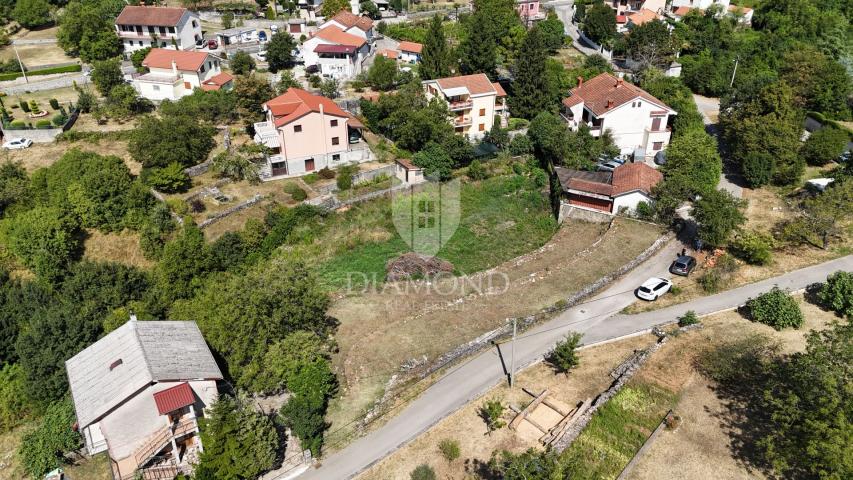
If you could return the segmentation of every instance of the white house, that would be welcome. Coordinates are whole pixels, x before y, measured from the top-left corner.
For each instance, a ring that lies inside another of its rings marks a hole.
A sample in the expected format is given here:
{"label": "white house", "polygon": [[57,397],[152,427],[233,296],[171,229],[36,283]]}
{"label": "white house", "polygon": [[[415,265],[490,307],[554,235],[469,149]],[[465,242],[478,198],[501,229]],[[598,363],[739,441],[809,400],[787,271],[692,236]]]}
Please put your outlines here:
{"label": "white house", "polygon": [[362,38],[368,42],[371,42],[373,38],[373,20],[366,16],[360,16],[346,11],[342,11],[321,25],[321,29],[330,26],[335,26],[345,32]]}
{"label": "white house", "polygon": [[505,93],[499,84],[491,82],[485,74],[475,74],[470,75],[422,81],[428,99],[439,98],[447,103],[451,114],[450,122],[454,126],[456,133],[464,135],[472,140],[481,138],[492,128],[496,115],[503,121],[507,114]]}
{"label": "white house", "polygon": [[321,74],[325,76],[338,79],[349,79],[354,77],[362,71],[362,65],[370,50],[370,46],[364,38],[344,31],[336,25],[329,25],[324,27],[303,44],[303,56],[305,65],[319,65]]}
{"label": "white house", "polygon": [[670,7],[673,12],[680,7],[686,7],[692,9],[706,10],[713,5],[720,5],[723,11],[727,10],[730,4],[730,0],[671,0]]}
{"label": "white house", "polygon": [[402,182],[413,185],[425,182],[426,178],[423,173],[423,169],[415,165],[408,159],[404,159],[400,158],[395,160],[395,176]]}
{"label": "white house", "polygon": [[584,124],[593,136],[600,136],[603,131],[609,130],[622,155],[650,157],[662,150],[668,145],[671,135],[670,121],[678,113],[642,89],[610,74],[604,73],[581,83],[570,91],[570,96],[564,99],[562,103],[561,115],[572,131]]}
{"label": "white house", "polygon": [[129,53],[147,47],[155,47],[171,49],[188,50],[194,49],[197,41],[202,39],[201,21],[198,15],[184,8],[144,6],[125,6],[114,22],[116,31],[124,46],[125,53]]}
{"label": "white house", "polygon": [[107,450],[114,479],[146,478],[173,478],[179,473],[188,473],[202,448],[198,420],[218,397],[217,381],[223,377],[195,322],[163,321],[139,321],[131,320],[66,361],[66,369],[77,420],[77,429],[82,434],[86,450],[90,455]]}
{"label": "white house", "polygon": [[228,45],[232,45],[244,43],[258,42],[258,32],[257,28],[251,27],[236,27],[229,29],[218,31],[215,33],[218,43],[223,47]]}
{"label": "white house", "polygon": [[147,67],[150,72],[133,76],[133,84],[135,88],[143,97],[153,101],[167,100],[176,100],[186,95],[190,95],[195,88],[216,89],[216,85],[223,86],[230,83],[230,79],[220,78],[221,70],[219,60],[205,52],[192,52],[171,50],[156,48],[150,51],[143,61],[143,66]]}
{"label": "white house", "polygon": [[400,53],[399,58],[403,62],[415,64],[420,62],[422,53],[423,45],[419,43],[407,41],[400,41],[398,48]]}
{"label": "white house", "polygon": [[622,210],[635,211],[640,202],[652,203],[651,192],[652,188],[663,179],[663,175],[654,168],[644,163],[627,163],[618,167],[612,172],[593,172],[554,167],[562,188],[561,202],[564,207],[578,208],[614,215]]}

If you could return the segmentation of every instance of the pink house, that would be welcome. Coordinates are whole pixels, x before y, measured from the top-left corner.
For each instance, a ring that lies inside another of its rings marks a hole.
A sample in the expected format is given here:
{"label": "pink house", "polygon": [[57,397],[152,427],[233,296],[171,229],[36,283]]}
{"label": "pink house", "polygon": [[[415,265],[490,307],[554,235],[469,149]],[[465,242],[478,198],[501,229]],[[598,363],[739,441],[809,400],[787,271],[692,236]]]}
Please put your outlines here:
{"label": "pink house", "polygon": [[540,10],[540,0],[516,0],[516,8],[519,15],[524,22],[539,20],[544,19],[545,15]]}
{"label": "pink house", "polygon": [[255,123],[255,141],[268,147],[272,153],[261,170],[261,178],[265,180],[302,175],[327,167],[331,168],[371,160],[372,154],[361,139],[360,132],[364,125],[329,99],[297,88],[289,88],[285,93],[266,102],[262,106],[268,121]]}

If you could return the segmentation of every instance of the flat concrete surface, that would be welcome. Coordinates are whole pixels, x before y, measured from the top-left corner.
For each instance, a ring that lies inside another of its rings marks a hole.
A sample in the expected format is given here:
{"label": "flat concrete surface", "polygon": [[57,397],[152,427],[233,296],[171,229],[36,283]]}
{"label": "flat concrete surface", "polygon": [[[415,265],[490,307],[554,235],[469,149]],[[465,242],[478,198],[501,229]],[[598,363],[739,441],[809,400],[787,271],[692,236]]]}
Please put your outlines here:
{"label": "flat concrete surface", "polygon": [[[634,315],[625,315],[617,313],[635,301],[634,289],[651,276],[668,276],[667,267],[682,248],[681,242],[672,241],[658,253],[595,297],[520,335],[515,346],[516,368],[526,366],[541,360],[570,330],[584,333],[583,344],[588,345],[604,342],[651,329],[655,326],[673,322],[687,311],[692,310],[701,315],[736,307],[777,285],[794,290],[825,279],[827,275],[837,270],[853,271],[853,255],[714,295],[655,311]],[[500,349],[492,348],[453,368],[382,427],[355,441],[346,448],[322,460],[321,468],[310,470],[298,478],[334,480],[351,478],[413,439],[436,423],[508,377],[501,358],[509,365],[511,351],[507,343]]]}

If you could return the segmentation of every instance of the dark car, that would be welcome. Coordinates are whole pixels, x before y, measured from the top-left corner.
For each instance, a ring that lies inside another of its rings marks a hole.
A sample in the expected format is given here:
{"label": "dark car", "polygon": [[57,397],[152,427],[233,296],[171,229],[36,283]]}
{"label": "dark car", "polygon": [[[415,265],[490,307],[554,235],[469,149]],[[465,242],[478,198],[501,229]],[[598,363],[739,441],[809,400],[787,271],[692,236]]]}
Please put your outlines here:
{"label": "dark car", "polygon": [[209,50],[214,50],[218,49],[218,43],[214,40],[209,40],[207,44]]}
{"label": "dark car", "polygon": [[684,276],[688,276],[691,271],[695,268],[696,264],[696,260],[694,257],[685,255],[679,255],[675,261],[670,265],[669,271],[674,274]]}
{"label": "dark car", "polygon": [[258,39],[260,42],[264,42],[267,41],[267,35],[265,31],[262,30],[258,32]]}
{"label": "dark car", "polygon": [[305,68],[307,74],[314,74],[319,73],[320,69],[319,65],[310,65]]}

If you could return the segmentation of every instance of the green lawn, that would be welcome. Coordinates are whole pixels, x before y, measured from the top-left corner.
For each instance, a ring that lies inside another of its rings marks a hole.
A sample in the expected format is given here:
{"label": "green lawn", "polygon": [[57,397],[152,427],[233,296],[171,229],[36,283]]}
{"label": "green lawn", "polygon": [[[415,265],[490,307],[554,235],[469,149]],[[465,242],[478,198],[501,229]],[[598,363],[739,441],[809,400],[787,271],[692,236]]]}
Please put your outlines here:
{"label": "green lawn", "polygon": [[611,479],[616,478],[658,425],[666,413],[676,402],[676,395],[658,386],[645,383],[630,383],[621,390],[608,402],[596,412],[588,426],[563,454],[561,459],[568,468],[567,477],[574,480],[591,479]]}
{"label": "green lawn", "polygon": [[[457,273],[471,273],[493,267],[507,260],[540,247],[550,239],[557,229],[547,197],[535,186],[530,178],[519,175],[507,175],[488,179],[481,182],[463,184],[461,192],[461,211],[460,225],[446,246],[437,255],[453,263]],[[363,279],[362,273],[381,282],[384,278],[386,262],[409,249],[394,228],[391,218],[391,204],[387,198],[354,207],[347,211],[326,219],[320,232],[316,232],[312,243],[298,248],[300,258],[314,259],[324,284],[333,290],[345,286],[349,276],[355,280]],[[326,251],[317,245],[332,245],[332,251]],[[354,276],[349,272],[361,272]]]}

